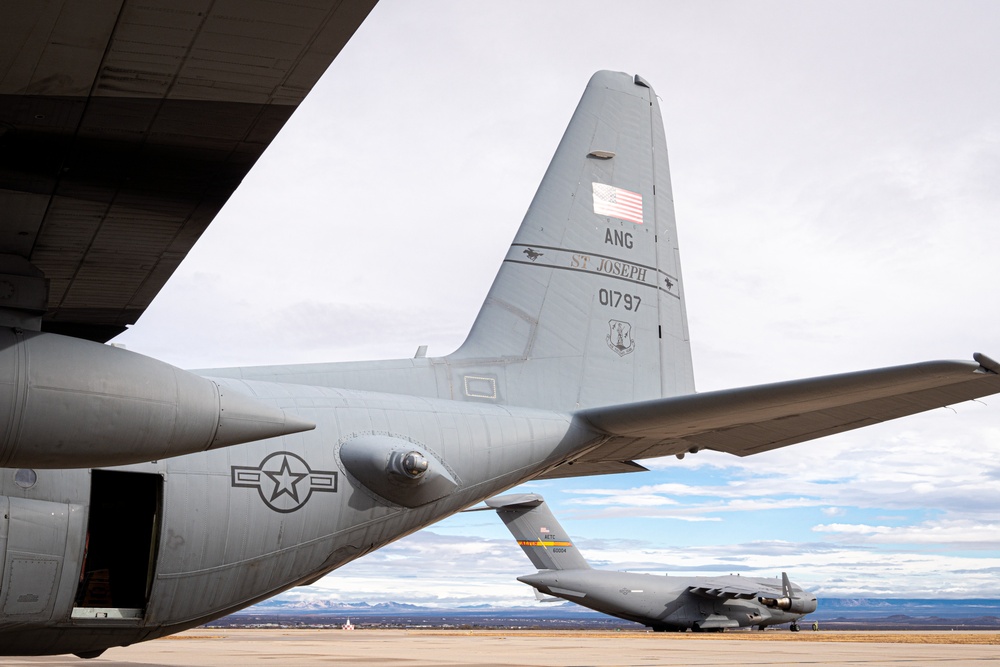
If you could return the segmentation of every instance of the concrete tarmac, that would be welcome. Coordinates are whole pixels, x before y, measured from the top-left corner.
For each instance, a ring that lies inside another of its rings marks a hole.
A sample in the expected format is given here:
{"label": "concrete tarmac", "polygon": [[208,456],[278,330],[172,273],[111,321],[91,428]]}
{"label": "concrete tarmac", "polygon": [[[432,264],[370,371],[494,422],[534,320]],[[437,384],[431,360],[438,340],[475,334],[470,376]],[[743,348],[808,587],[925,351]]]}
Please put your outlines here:
{"label": "concrete tarmac", "polygon": [[418,667],[558,667],[680,665],[691,666],[774,665],[844,665],[981,667],[1000,664],[1000,634],[989,632],[911,633],[791,633],[742,633],[718,635],[544,631],[333,630],[287,629],[222,630],[202,628],[166,638],[129,647],[109,649],[102,657],[86,661],[70,656],[0,658],[0,665],[43,665],[51,667],[199,667],[268,665],[278,667],[371,667],[375,666]]}

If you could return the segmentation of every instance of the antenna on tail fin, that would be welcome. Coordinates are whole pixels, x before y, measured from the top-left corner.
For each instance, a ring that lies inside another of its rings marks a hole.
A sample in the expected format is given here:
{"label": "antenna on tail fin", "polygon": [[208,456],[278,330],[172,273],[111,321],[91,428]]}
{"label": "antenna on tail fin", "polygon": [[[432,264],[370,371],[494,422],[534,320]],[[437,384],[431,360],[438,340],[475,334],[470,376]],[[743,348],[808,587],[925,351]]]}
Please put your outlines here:
{"label": "antenna on tail fin", "polygon": [[559,410],[571,410],[694,393],[693,375],[664,130],[656,95],[642,78],[606,71],[593,75],[521,225],[466,342],[446,360],[452,371],[456,397]]}

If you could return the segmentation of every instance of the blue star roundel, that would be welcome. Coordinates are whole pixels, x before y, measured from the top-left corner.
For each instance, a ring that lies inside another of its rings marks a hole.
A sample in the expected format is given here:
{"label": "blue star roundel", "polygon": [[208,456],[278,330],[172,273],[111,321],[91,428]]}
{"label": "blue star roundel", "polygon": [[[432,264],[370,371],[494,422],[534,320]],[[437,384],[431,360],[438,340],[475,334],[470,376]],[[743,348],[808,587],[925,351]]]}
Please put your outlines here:
{"label": "blue star roundel", "polygon": [[334,471],[313,471],[302,457],[288,451],[279,451],[264,458],[258,467],[246,466],[231,466],[232,488],[256,488],[264,504],[273,511],[284,513],[294,512],[304,506],[309,500],[314,492],[336,492],[338,472]]}

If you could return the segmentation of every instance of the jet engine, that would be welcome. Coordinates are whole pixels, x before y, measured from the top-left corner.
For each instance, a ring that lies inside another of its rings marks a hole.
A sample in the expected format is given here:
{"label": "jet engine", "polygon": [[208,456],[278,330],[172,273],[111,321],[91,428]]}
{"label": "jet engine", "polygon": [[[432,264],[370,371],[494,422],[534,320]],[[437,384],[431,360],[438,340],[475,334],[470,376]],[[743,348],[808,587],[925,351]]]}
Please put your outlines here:
{"label": "jet engine", "polygon": [[807,614],[816,610],[816,603],[815,599],[808,599],[797,597],[791,597],[771,598],[761,597],[757,600],[766,607],[798,614]]}
{"label": "jet engine", "polygon": [[786,573],[782,571],[782,597],[775,598],[767,597],[759,597],[758,602],[768,608],[777,609],[796,614],[807,614],[816,610],[817,606],[817,602],[815,597],[808,598],[795,596],[793,587]]}

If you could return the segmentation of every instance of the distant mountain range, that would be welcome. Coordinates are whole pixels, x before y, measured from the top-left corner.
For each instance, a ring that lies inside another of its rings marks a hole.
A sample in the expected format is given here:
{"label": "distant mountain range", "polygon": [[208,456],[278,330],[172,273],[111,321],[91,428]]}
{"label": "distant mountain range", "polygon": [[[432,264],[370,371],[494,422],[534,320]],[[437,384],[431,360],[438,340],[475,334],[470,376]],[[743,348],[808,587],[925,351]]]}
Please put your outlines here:
{"label": "distant mountain range", "polygon": [[[340,617],[376,620],[386,623],[434,619],[457,623],[501,623],[544,619],[589,620],[632,625],[568,602],[557,604],[541,604],[525,607],[503,607],[481,604],[447,608],[432,607],[398,602],[345,602],[326,600],[286,600],[278,598],[265,601],[235,614],[230,619],[246,618],[287,620],[309,616],[310,621]],[[897,599],[875,598],[820,598],[818,611],[808,616],[807,621],[837,622],[852,625],[894,626],[899,624],[919,626],[936,625],[963,625],[973,621],[975,626],[1000,627],[1000,599]]]}
{"label": "distant mountain range", "polygon": [[[395,602],[387,602],[372,604],[365,602],[342,602],[326,600],[283,600],[279,598],[272,598],[237,613],[247,613],[283,611],[291,613],[302,612],[313,613],[327,611],[352,611],[360,613],[368,612],[383,613],[390,611],[402,612],[433,611],[433,608],[417,605]],[[486,607],[490,605],[477,605]]]}
{"label": "distant mountain range", "polygon": [[857,618],[902,615],[918,618],[940,618],[957,619],[990,616],[1000,619],[1000,600],[992,599],[894,599],[872,598],[819,598],[817,611],[809,618],[831,618],[844,617]]}

